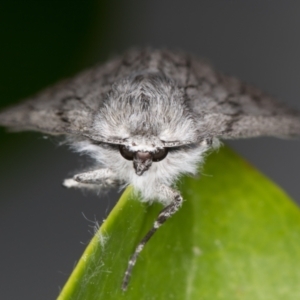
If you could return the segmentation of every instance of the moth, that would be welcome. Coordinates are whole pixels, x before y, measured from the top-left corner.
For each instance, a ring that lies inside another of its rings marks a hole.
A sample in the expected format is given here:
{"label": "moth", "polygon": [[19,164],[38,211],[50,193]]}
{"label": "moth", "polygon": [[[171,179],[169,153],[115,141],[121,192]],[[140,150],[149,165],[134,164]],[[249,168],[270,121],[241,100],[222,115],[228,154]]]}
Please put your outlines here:
{"label": "moth", "polygon": [[183,174],[196,175],[199,164],[203,163],[204,154],[217,147],[221,139],[231,139],[264,136],[287,137],[300,137],[300,113],[286,107],[259,90],[235,78],[223,75],[215,70],[207,63],[185,53],[166,50],[148,49],[132,49],[102,65],[98,65],[41,92],[20,104],[7,109],[0,113],[0,125],[16,130],[33,130],[52,135],[64,135],[74,151],[91,156],[95,162],[93,168],[65,180],[63,184],[67,188],[90,189],[103,189],[131,184],[145,202],[158,201],[164,205],[153,226],[137,246],[129,261],[122,285],[123,290],[127,289],[132,270],[139,254],[147,242],[160,226],[180,209],[183,201],[182,196],[175,186],[176,180]]}

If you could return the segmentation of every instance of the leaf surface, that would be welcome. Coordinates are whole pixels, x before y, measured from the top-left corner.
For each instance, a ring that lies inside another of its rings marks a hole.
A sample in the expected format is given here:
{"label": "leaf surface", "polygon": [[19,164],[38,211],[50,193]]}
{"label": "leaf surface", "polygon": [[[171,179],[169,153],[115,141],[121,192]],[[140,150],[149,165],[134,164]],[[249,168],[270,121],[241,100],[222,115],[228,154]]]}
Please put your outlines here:
{"label": "leaf surface", "polygon": [[211,154],[207,159],[200,178],[183,178],[179,186],[185,200],[182,209],[162,226],[145,247],[134,268],[127,292],[121,290],[122,279],[129,259],[135,247],[152,225],[161,208],[160,204],[147,205],[142,203],[133,197],[131,187],[126,190],[87,248],[58,298],[60,300],[130,299],[157,300],[177,299],[182,300],[233,300],[237,299],[254,300],[300,299],[300,211],[284,192],[228,148],[224,147],[218,152]]}

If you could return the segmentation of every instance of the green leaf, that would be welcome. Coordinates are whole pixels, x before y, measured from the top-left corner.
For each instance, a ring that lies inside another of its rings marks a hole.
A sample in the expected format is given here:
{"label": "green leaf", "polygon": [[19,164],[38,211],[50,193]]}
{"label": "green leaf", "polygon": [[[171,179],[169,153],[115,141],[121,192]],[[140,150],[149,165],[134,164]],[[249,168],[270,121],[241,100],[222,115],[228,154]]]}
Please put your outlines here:
{"label": "green leaf", "polygon": [[143,204],[133,197],[130,188],[125,191],[120,200],[87,248],[58,299],[63,300],[127,299],[160,300],[174,299],[229,300],[241,299],[258,300],[300,299],[300,213],[296,205],[276,186],[228,148],[223,148],[218,152],[210,155],[203,169],[201,178],[184,178],[180,185],[185,200],[182,209],[162,226],[145,247],[138,260],[133,272],[128,290],[124,293],[121,289],[122,279],[130,256],[140,240],[151,227],[159,211],[162,207],[158,204],[150,205]]}

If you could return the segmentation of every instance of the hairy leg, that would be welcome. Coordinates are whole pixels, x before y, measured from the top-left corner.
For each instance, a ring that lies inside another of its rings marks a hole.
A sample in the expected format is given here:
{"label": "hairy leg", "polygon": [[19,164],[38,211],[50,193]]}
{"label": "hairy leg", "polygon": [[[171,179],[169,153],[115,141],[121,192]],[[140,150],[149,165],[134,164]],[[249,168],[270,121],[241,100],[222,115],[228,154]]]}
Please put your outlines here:
{"label": "hairy leg", "polygon": [[174,214],[179,210],[182,204],[183,199],[179,192],[171,188],[166,186],[162,186],[161,191],[166,198],[172,199],[172,202],[161,211],[158,216],[152,227],[140,242],[137,246],[135,250],[128,263],[128,266],[124,276],[122,284],[122,288],[124,291],[127,289],[131,274],[134,266],[136,262],[138,256],[143,249],[145,245],[161,225]]}
{"label": "hairy leg", "polygon": [[122,183],[117,179],[115,172],[114,174],[110,169],[99,169],[78,174],[71,178],[64,180],[63,185],[64,186],[68,188],[93,188],[97,186],[101,188],[108,188],[116,186]]}

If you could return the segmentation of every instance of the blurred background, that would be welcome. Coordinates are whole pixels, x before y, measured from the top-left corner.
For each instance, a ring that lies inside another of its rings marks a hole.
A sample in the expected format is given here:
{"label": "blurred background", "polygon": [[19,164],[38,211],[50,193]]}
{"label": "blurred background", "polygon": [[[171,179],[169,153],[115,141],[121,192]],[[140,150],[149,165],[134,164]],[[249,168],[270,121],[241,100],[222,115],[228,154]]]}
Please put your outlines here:
{"label": "blurred background", "polygon": [[[258,0],[244,1],[222,0],[190,1],[186,0],[116,1],[102,1],[96,0],[74,1],[7,1],[0,0],[0,108],[13,104],[64,77],[70,76],[96,62],[102,61],[132,46],[149,46],[181,49],[209,59],[219,70],[236,76],[257,86],[294,107],[300,109],[299,97],[300,93],[300,1]],[[61,187],[62,180],[84,165],[85,160],[62,147],[52,138],[47,139],[36,133],[22,133],[8,134],[0,127],[0,299],[55,299],[68,277],[91,237],[95,220],[102,222],[119,196],[116,191],[103,196],[85,195],[78,191],[66,190]],[[284,189],[293,198],[300,203],[300,142],[263,138],[229,142],[233,148]]]}

